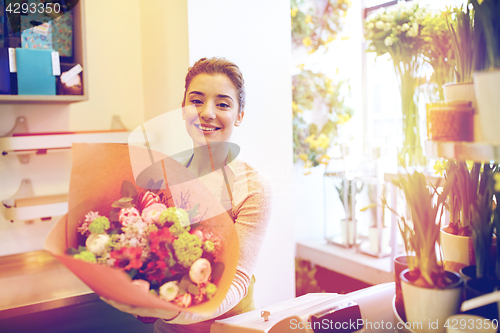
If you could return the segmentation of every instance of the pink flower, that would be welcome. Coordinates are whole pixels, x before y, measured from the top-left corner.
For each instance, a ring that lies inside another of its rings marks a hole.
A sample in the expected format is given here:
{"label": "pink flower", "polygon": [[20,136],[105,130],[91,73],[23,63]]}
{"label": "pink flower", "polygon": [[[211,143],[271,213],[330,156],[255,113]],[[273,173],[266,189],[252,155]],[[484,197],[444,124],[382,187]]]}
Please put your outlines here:
{"label": "pink flower", "polygon": [[133,280],[132,283],[133,284],[142,291],[146,293],[148,293],[150,288],[150,284],[148,281],[139,279],[140,280]]}
{"label": "pink flower", "polygon": [[162,211],[167,209],[165,205],[160,203],[154,203],[142,210],[142,217],[146,223],[155,223],[159,222],[160,214],[161,216]]}
{"label": "pink flower", "polygon": [[100,217],[99,213],[90,211],[90,212],[85,215],[85,219],[82,223],[78,229],[78,233],[79,232],[83,235],[85,235],[89,233],[88,230],[88,228],[91,222],[98,217]]}
{"label": "pink flower", "polygon": [[200,239],[201,242],[204,242],[204,236],[202,231],[198,229],[194,229],[196,230],[192,230],[190,233],[196,236]]}
{"label": "pink flower", "polygon": [[208,280],[211,274],[211,266],[210,262],[206,259],[205,258],[202,258],[198,259],[192,264],[189,272],[189,276],[192,282],[199,284],[206,283]]}
{"label": "pink flower", "polygon": [[146,192],[145,192],[141,199],[139,203],[139,208],[142,210],[156,203],[160,203],[160,198],[156,194],[149,191],[148,191]]}
{"label": "pink flower", "polygon": [[188,307],[190,306],[192,301],[192,297],[191,294],[187,293],[185,293],[185,294],[177,296],[173,301],[176,305],[183,307]]}
{"label": "pink flower", "polygon": [[140,213],[139,212],[136,208],[132,207],[133,208],[122,208],[119,213],[119,222],[123,225],[121,226],[126,226],[132,224],[137,221],[140,217]]}

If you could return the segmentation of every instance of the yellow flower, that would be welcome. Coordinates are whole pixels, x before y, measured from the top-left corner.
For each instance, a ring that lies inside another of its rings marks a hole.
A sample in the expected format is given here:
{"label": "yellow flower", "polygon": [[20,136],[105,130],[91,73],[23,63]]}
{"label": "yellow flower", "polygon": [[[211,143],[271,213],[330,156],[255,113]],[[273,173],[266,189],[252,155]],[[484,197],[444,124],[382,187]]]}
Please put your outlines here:
{"label": "yellow flower", "polygon": [[329,43],[333,41],[334,39],[332,35],[329,35],[327,39],[326,43]]}
{"label": "yellow flower", "polygon": [[325,165],[329,163],[330,158],[327,154],[323,154],[322,156],[321,154],[320,162],[318,163],[324,164],[325,164]]}
{"label": "yellow flower", "polygon": [[310,37],[307,37],[303,39],[302,42],[304,46],[308,47],[312,45],[312,41]]}
{"label": "yellow flower", "polygon": [[493,177],[495,181],[495,183],[494,188],[495,192],[500,192],[500,173],[495,173],[494,175],[493,173]]}
{"label": "yellow flower", "polygon": [[331,86],[330,85],[327,89],[327,93],[334,94],[335,92],[335,87]]}
{"label": "yellow flower", "polygon": [[323,133],[322,132],[316,141],[318,146],[324,149],[327,149],[329,146],[330,145],[330,141],[328,137]]}
{"label": "yellow flower", "polygon": [[307,24],[312,23],[312,16],[310,15],[306,15],[305,19],[305,23]]}
{"label": "yellow flower", "polygon": [[312,161],[308,160],[307,160],[304,166],[304,168],[311,168],[313,165]]}
{"label": "yellow flower", "polygon": [[446,162],[443,162],[439,160],[438,159],[435,163],[434,168],[436,176],[438,173],[442,178],[444,172],[446,168]]}
{"label": "yellow flower", "polygon": [[291,16],[292,18],[296,17],[296,16],[298,12],[298,8],[292,8],[291,11]]}
{"label": "yellow flower", "polygon": [[316,50],[312,49],[308,51],[308,54],[311,54],[315,52],[315,51]]}
{"label": "yellow flower", "polygon": [[342,114],[338,116],[339,120],[338,121],[339,124],[343,124],[347,123],[350,119],[351,118],[349,114]]}
{"label": "yellow flower", "polygon": [[318,146],[318,142],[315,138],[314,134],[312,134],[303,141],[308,144],[311,150],[316,150]]}
{"label": "yellow flower", "polygon": [[301,64],[297,66],[301,71],[303,71],[305,64]]}
{"label": "yellow flower", "polygon": [[301,154],[300,153],[299,158],[305,162],[308,160],[308,155],[306,154]]}

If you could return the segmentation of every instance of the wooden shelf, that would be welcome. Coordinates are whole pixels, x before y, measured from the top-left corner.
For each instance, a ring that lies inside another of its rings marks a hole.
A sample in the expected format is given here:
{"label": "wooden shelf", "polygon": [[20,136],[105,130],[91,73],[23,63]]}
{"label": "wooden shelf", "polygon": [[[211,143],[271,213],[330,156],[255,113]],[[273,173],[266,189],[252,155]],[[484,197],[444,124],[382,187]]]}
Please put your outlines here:
{"label": "wooden shelf", "polygon": [[0,211],[6,220],[15,221],[27,221],[39,218],[49,218],[55,216],[60,216],[66,214],[68,211],[68,197],[66,193],[61,195],[55,195],[6,200],[2,201],[2,205],[0,207]]}
{"label": "wooden shelf", "polygon": [[83,95],[0,95],[0,104],[30,104],[34,103],[41,104],[67,104],[77,102],[85,101],[89,99],[88,77],[88,71],[86,51],[85,23],[84,14],[84,4],[85,0],[79,0],[77,5],[73,8],[74,20],[73,41],[74,63],[79,63],[83,68],[82,77],[83,91]]}
{"label": "wooden shelf", "polygon": [[108,131],[97,131],[68,134],[63,133],[59,134],[43,135],[43,133],[39,133],[39,135],[29,135],[23,136],[1,137],[0,139],[0,149],[3,155],[7,155],[13,153],[34,153],[39,150],[71,148],[72,144],[77,142],[92,143],[127,143],[130,132],[126,130],[112,130]]}
{"label": "wooden shelf", "polygon": [[456,142],[434,141],[425,141],[426,155],[430,157],[460,160],[471,160],[477,162],[500,162],[500,144],[492,144],[477,142]]}

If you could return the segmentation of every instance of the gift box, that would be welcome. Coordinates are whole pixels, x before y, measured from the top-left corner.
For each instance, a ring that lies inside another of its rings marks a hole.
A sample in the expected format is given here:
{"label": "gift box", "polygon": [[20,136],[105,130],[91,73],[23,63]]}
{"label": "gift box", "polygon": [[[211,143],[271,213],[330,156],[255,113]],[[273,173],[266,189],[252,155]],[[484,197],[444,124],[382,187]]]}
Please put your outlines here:
{"label": "gift box", "polygon": [[18,48],[16,52],[18,90],[19,95],[56,95],[56,80],[53,74],[52,59],[52,50],[44,50],[26,49]]}
{"label": "gift box", "polygon": [[[56,223],[46,240],[44,248],[58,259],[70,270],[100,296],[128,305],[149,308],[191,312],[208,315],[214,312],[222,302],[233,280],[238,259],[238,237],[232,220],[209,190],[200,182],[182,165],[172,158],[144,148],[118,144],[74,144],[72,148],[72,166],[68,204],[68,213]],[[79,247],[77,229],[87,213],[91,211],[107,214],[121,189],[123,181],[127,180],[135,185],[137,190],[143,190],[136,184],[132,165],[146,169],[154,164],[161,165],[165,179],[186,180],[169,187],[166,180],[161,188],[169,194],[173,203],[180,202],[189,191],[191,201],[200,204],[200,211],[207,211],[207,216],[213,216],[202,220],[201,224],[216,231],[224,245],[222,250],[217,257],[217,262],[224,262],[225,269],[217,284],[217,291],[211,300],[186,308],[179,307],[156,296],[142,291],[133,284],[129,276],[122,269],[81,261],[65,253],[69,247]],[[137,161],[134,157],[148,155],[148,160]],[[215,210],[223,213],[214,214]]]}
{"label": "gift box", "polygon": [[30,15],[21,16],[21,25],[22,29],[21,36],[21,48],[34,49],[51,50],[53,49],[52,32],[52,26],[53,22],[48,17],[43,14],[39,13],[29,14]]}
{"label": "gift box", "polygon": [[73,28],[74,22],[73,15],[73,11],[69,11],[61,16],[55,19],[52,24],[52,37],[53,49],[59,52],[62,61],[67,62],[73,62]]}

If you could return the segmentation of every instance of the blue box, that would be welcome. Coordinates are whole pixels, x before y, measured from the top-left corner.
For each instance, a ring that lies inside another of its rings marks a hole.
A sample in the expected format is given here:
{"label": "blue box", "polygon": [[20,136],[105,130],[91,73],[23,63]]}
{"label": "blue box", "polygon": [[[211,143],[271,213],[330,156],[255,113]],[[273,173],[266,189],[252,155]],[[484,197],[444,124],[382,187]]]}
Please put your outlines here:
{"label": "blue box", "polygon": [[52,50],[42,50],[17,48],[16,51],[17,71],[18,89],[18,95],[56,95],[56,79],[53,74],[52,63]]}

